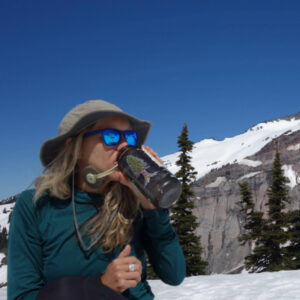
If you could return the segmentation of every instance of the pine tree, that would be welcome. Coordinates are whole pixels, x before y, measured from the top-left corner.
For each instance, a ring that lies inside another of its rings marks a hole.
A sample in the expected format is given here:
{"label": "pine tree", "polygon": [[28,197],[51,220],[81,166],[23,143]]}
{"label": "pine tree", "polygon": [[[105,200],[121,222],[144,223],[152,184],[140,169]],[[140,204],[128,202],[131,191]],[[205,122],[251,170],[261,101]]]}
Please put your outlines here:
{"label": "pine tree", "polygon": [[287,215],[287,226],[288,244],[283,250],[284,257],[283,257],[285,269],[290,270],[295,270],[300,269],[300,210],[293,210],[295,211],[290,211]]}
{"label": "pine tree", "polygon": [[285,209],[285,205],[288,201],[288,190],[286,186],[288,179],[284,176],[280,159],[280,155],[278,151],[276,151],[272,172],[272,182],[268,190],[268,201],[266,204],[268,207],[268,219],[263,225],[261,236],[257,240],[257,246],[254,250],[251,262],[252,264],[251,268],[253,272],[274,271],[284,270],[283,247],[288,238],[285,228],[286,224],[286,214],[282,211]]}
{"label": "pine tree", "polygon": [[[8,235],[6,227],[3,227],[1,232],[0,233],[0,252],[2,252],[6,253],[7,249],[8,241]],[[0,227],[1,229],[1,225]]]}
{"label": "pine tree", "polygon": [[237,202],[236,204],[240,206],[240,211],[242,215],[242,217],[245,221],[244,226],[244,233],[238,238],[241,243],[243,247],[247,241],[248,242],[252,241],[251,222],[251,217],[253,212],[254,206],[254,204],[252,200],[252,195],[247,182],[241,182],[243,183],[238,183],[239,185],[241,197],[241,201]]}
{"label": "pine tree", "polygon": [[[252,195],[247,182],[239,183],[240,191],[242,199],[237,204],[241,206],[241,212],[245,220],[244,229],[245,231],[239,238],[241,245],[245,245],[246,242],[250,243],[251,249],[259,244],[260,238],[264,225],[263,212],[258,211],[254,211],[254,204],[252,199]],[[259,265],[259,261],[260,259],[255,252],[252,251],[251,254],[245,257],[245,265],[246,269],[253,273],[256,265]]]}
{"label": "pine tree", "polygon": [[287,235],[284,229],[286,225],[286,215],[283,211],[285,208],[285,204],[289,202],[288,197],[288,190],[286,186],[288,179],[284,175],[280,159],[280,155],[278,151],[276,151],[275,157],[273,165],[272,176],[272,183],[268,191],[268,200],[269,200],[267,204],[269,209],[268,214],[269,214],[267,230],[266,229],[265,236],[267,242],[268,240],[269,256],[268,265],[265,271],[277,271],[283,269],[282,252],[281,248],[283,244],[287,241]]}
{"label": "pine tree", "polygon": [[193,146],[193,142],[188,139],[188,129],[186,124],[184,124],[181,134],[178,138],[178,146],[180,150],[179,160],[175,163],[180,167],[179,171],[175,174],[182,183],[182,192],[180,197],[174,206],[171,210],[171,216],[172,224],[178,236],[179,241],[182,247],[186,262],[186,272],[187,276],[197,275],[201,275],[205,274],[205,267],[207,266],[207,262],[203,261],[201,258],[202,249],[200,245],[200,238],[194,233],[198,225],[196,218],[191,212],[194,208],[194,204],[191,198],[193,196],[193,192],[191,188],[191,183],[195,178],[197,173],[191,164],[191,158],[189,154],[192,150]]}
{"label": "pine tree", "polygon": [[250,190],[247,182],[242,182],[244,183],[239,183],[240,191],[242,197],[241,201],[237,203],[241,206],[241,212],[244,218],[245,218],[245,222],[244,227],[245,231],[239,238],[241,245],[245,245],[247,241],[249,242],[254,241],[260,237],[262,229],[263,221],[262,217],[264,212],[254,211],[254,203],[252,199],[252,194]]}

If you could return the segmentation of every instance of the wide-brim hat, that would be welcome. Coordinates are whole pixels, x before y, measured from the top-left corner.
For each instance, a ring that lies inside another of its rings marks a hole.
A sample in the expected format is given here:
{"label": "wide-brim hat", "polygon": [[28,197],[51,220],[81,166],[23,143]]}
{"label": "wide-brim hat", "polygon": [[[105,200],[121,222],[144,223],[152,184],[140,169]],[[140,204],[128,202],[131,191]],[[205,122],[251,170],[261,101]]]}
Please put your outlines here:
{"label": "wide-brim hat", "polygon": [[66,114],[59,125],[58,131],[58,135],[55,137],[47,140],[42,144],[40,152],[40,159],[43,165],[46,166],[50,164],[55,158],[64,144],[67,138],[77,136],[81,131],[99,120],[109,117],[116,116],[120,116],[126,118],[129,122],[133,130],[137,131],[138,137],[138,147],[144,144],[152,124],[147,121],[141,120],[131,115],[124,112],[117,106],[108,102],[101,100],[91,100],[78,105]]}

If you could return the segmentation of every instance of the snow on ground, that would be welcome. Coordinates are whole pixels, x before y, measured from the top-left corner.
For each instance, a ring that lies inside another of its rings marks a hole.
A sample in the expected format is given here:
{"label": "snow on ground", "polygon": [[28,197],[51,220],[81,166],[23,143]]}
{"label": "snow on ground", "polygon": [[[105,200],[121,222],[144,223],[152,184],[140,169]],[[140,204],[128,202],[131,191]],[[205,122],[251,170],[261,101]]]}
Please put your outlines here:
{"label": "snow on ground", "polygon": [[[1,269],[0,276],[0,284],[6,283],[7,281],[7,265],[2,265],[0,271]],[[2,299],[1,296],[0,299]]]}
{"label": "snow on ground", "polygon": [[[273,139],[283,134],[291,133],[300,130],[300,119],[296,120],[294,118],[290,120],[277,120],[259,124],[251,128],[242,134],[219,141],[212,139],[205,139],[195,144],[191,156],[192,158],[191,163],[198,173],[196,178],[201,178],[215,168],[220,168],[226,164],[235,162],[252,166],[257,166],[262,162],[247,160],[245,158],[254,154],[260,150]],[[165,156],[162,158],[166,167],[174,174],[178,169],[176,163],[179,152]]]}
{"label": "snow on ground", "polygon": [[[250,274],[245,273],[234,275],[223,275],[197,276],[186,278],[180,286],[173,287],[165,284],[158,280],[150,280],[149,282],[155,295],[155,300],[241,300],[285,300],[300,299],[300,270],[295,271],[284,271],[269,273]],[[0,300],[6,300],[6,287],[0,290]]]}
{"label": "snow on ground", "polygon": [[[1,265],[0,269],[0,285],[7,282],[7,265],[2,265],[1,264],[2,259],[6,256],[5,255],[4,253],[0,253],[0,265]],[[2,300],[1,296],[0,299]]]}
{"label": "snow on ground", "polygon": [[7,298],[6,293],[7,295],[7,289],[5,288],[0,288],[0,299],[2,300],[6,300]]}
{"label": "snow on ground", "polygon": [[154,299],[161,300],[220,300],[224,299],[235,300],[271,300],[300,299],[300,270],[295,271],[285,271],[269,273],[250,274],[246,273],[234,275],[221,275],[199,276],[186,278],[180,286],[176,287],[171,287],[157,280],[149,282],[156,297]]}

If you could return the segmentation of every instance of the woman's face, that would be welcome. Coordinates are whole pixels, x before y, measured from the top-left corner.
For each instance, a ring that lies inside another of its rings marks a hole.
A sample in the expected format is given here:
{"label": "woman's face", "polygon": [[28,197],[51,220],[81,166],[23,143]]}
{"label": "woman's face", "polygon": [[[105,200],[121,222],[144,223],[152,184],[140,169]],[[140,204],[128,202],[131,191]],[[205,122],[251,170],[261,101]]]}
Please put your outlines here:
{"label": "woman's face", "polygon": [[[128,145],[123,135],[119,144],[115,146],[108,146],[103,142],[100,134],[95,135],[89,136],[83,139],[82,146],[79,154],[78,163],[80,177],[84,168],[88,166],[93,166],[99,168],[102,172],[107,170],[111,168],[117,164],[117,158],[120,150]],[[120,117],[116,116],[103,119],[97,122],[90,131],[92,131],[106,128],[110,128],[117,129],[122,131],[131,129],[130,125],[127,119]],[[106,177],[110,181],[117,181],[121,182],[124,178],[124,176],[121,172],[117,170]],[[82,184],[81,179],[79,177],[79,185]]]}

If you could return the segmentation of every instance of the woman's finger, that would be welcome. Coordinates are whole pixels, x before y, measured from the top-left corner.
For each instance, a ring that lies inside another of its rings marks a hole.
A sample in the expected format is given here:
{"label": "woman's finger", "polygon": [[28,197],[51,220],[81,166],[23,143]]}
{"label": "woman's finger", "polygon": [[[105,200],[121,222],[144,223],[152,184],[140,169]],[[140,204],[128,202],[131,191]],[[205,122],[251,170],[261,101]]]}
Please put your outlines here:
{"label": "woman's finger", "polygon": [[[134,271],[139,271],[140,273],[142,269],[142,265],[141,263],[137,258],[133,256],[129,256],[129,257],[118,258],[116,262],[117,265],[118,263],[118,269],[124,271],[130,271],[130,268],[133,268]],[[133,267],[130,267],[130,265],[133,265]]]}
{"label": "woman's finger", "polygon": [[120,289],[120,291],[121,293],[125,291],[125,290],[129,288],[133,288],[136,287],[139,282],[140,281],[134,280],[126,280],[124,283],[124,287]]}
{"label": "woman's finger", "polygon": [[146,152],[149,152],[147,153],[154,157],[154,159],[158,161],[159,163],[160,164],[161,164],[162,166],[163,162],[159,156],[157,152],[156,152],[151,148],[149,146],[143,145],[144,150],[146,150]]}
{"label": "woman's finger", "polygon": [[124,272],[124,279],[129,280],[134,280],[138,282],[141,280],[141,276],[140,272],[134,271],[135,272],[131,271],[129,272]]}

